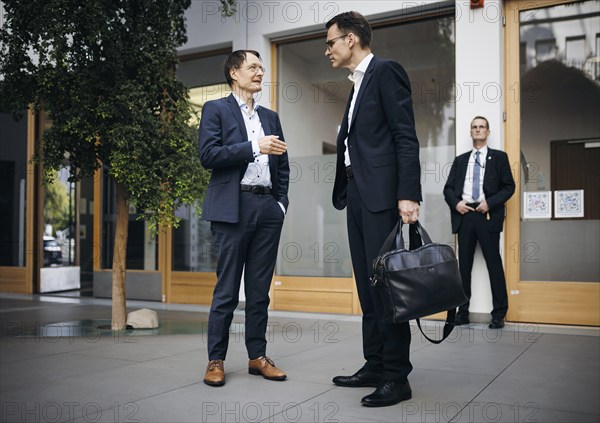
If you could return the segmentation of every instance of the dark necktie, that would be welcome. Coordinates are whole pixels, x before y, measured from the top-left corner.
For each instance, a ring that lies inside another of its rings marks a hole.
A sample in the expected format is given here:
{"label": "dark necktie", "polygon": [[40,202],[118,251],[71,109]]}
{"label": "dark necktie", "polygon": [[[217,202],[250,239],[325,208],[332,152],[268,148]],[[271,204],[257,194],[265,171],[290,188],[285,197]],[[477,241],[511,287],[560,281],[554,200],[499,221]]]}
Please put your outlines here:
{"label": "dark necktie", "polygon": [[480,151],[475,152],[475,161],[473,169],[473,179],[472,196],[474,202],[478,201],[480,194],[480,171],[481,165],[479,159]]}

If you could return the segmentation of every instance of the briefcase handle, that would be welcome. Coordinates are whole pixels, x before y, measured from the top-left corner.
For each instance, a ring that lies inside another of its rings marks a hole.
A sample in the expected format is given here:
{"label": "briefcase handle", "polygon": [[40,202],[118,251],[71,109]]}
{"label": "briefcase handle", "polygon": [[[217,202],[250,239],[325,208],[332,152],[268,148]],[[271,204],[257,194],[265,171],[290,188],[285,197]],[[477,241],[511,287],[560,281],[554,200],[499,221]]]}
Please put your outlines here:
{"label": "briefcase handle", "polygon": [[[395,249],[400,250],[404,250],[405,248],[404,240],[402,230],[403,223],[401,218],[399,218],[398,222],[392,230],[382,245],[378,255],[380,257],[387,252],[392,250],[394,246],[394,240],[395,242]],[[409,250],[415,249],[423,245],[432,243],[432,240],[427,232],[417,220],[414,224],[409,224]]]}

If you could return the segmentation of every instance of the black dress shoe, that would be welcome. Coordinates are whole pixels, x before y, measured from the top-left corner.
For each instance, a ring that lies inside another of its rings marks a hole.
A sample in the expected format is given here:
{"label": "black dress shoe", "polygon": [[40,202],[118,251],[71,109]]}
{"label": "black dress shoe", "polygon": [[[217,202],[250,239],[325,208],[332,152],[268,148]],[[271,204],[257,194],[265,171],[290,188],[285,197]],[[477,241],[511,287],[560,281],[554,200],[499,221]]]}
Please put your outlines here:
{"label": "black dress shoe", "polygon": [[361,402],[363,406],[372,407],[381,407],[395,405],[402,401],[410,399],[412,396],[412,392],[408,381],[401,383],[389,381],[383,381],[372,394],[369,395],[362,398]]}
{"label": "black dress shoe", "polygon": [[459,326],[463,325],[470,324],[470,322],[469,317],[467,313],[458,313],[455,319],[454,326]]}
{"label": "black dress shoe", "polygon": [[377,387],[383,379],[383,375],[379,373],[374,373],[367,370],[363,368],[361,368],[354,374],[350,376],[337,376],[333,378],[333,383],[338,386],[347,387]]}
{"label": "black dress shoe", "polygon": [[505,326],[504,319],[492,319],[492,321],[489,325],[488,327],[491,329],[500,329],[504,327]]}

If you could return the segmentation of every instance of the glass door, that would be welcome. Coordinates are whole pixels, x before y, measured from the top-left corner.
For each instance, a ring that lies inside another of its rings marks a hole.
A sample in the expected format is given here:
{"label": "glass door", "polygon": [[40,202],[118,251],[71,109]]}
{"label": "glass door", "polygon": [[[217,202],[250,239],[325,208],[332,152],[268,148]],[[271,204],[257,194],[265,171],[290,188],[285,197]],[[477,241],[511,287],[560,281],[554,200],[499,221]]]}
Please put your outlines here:
{"label": "glass door", "polygon": [[[43,183],[44,173],[43,164],[41,164],[37,176],[38,184],[36,210],[37,218],[37,223],[34,227],[38,250],[38,257],[37,264],[39,269],[37,285],[37,291],[41,293],[72,291],[70,295],[81,288],[81,270],[79,266],[79,223],[80,219],[79,210],[79,184],[69,180],[70,168],[68,158],[65,157],[64,163],[48,183]],[[41,146],[43,132],[51,127],[52,123],[47,114],[42,112],[38,117],[37,143]]]}
{"label": "glass door", "polygon": [[43,194],[40,202],[42,218],[41,234],[42,238],[42,251],[39,292],[45,293],[61,291],[76,290],[80,288],[79,246],[78,237],[79,233],[78,192],[78,184],[73,182],[69,181],[69,168],[67,164],[57,172],[53,181],[43,186]]}
{"label": "glass door", "polygon": [[600,3],[596,1],[572,2],[515,2],[506,3],[507,29],[507,144],[510,158],[519,164],[513,168],[518,185],[517,193],[509,203],[507,226],[506,260],[510,299],[509,320],[567,324],[600,325],[600,279],[600,178],[600,84],[599,63]]}

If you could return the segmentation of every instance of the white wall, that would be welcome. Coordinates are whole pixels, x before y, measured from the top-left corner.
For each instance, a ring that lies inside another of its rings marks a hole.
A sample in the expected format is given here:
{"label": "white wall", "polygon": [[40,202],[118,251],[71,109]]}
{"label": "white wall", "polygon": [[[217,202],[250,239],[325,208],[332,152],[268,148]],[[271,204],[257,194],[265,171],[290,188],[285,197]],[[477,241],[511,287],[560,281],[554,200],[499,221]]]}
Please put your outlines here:
{"label": "white wall", "polygon": [[[220,13],[218,0],[194,1],[187,15],[189,41],[181,48],[182,53],[211,50],[219,47],[230,46],[234,49],[250,48],[259,50],[264,57],[264,66],[271,70],[271,39],[292,35],[323,31],[325,22],[338,13],[355,9],[370,19],[378,19],[386,16],[398,16],[442,3],[433,1],[288,1],[258,1],[238,0],[238,12],[234,17],[223,18]],[[457,94],[456,121],[456,154],[460,154],[471,148],[470,121],[476,115],[487,116],[491,127],[490,148],[504,149],[503,122],[504,89],[502,56],[503,52],[502,2],[498,0],[487,0],[483,9],[471,10],[467,0],[456,1],[456,72]],[[490,286],[485,263],[478,248],[474,264],[471,308],[472,312],[490,313],[492,307]],[[271,93],[268,87],[258,101],[268,107]],[[263,81],[268,84],[272,80],[273,75],[267,74]]]}
{"label": "white wall", "polygon": [[[479,115],[484,116],[489,120],[491,133],[487,144],[492,148],[504,150],[503,111],[504,107],[502,4],[499,0],[486,0],[484,8],[470,10],[467,2],[457,2],[456,13],[456,80],[457,88],[456,127],[456,155],[462,154],[472,148],[472,141],[470,137],[470,124],[473,117]],[[472,275],[472,294],[470,312],[489,313],[492,308],[492,302],[490,284],[486,266],[479,245],[476,252]],[[500,245],[503,250],[504,240],[502,235]]]}

